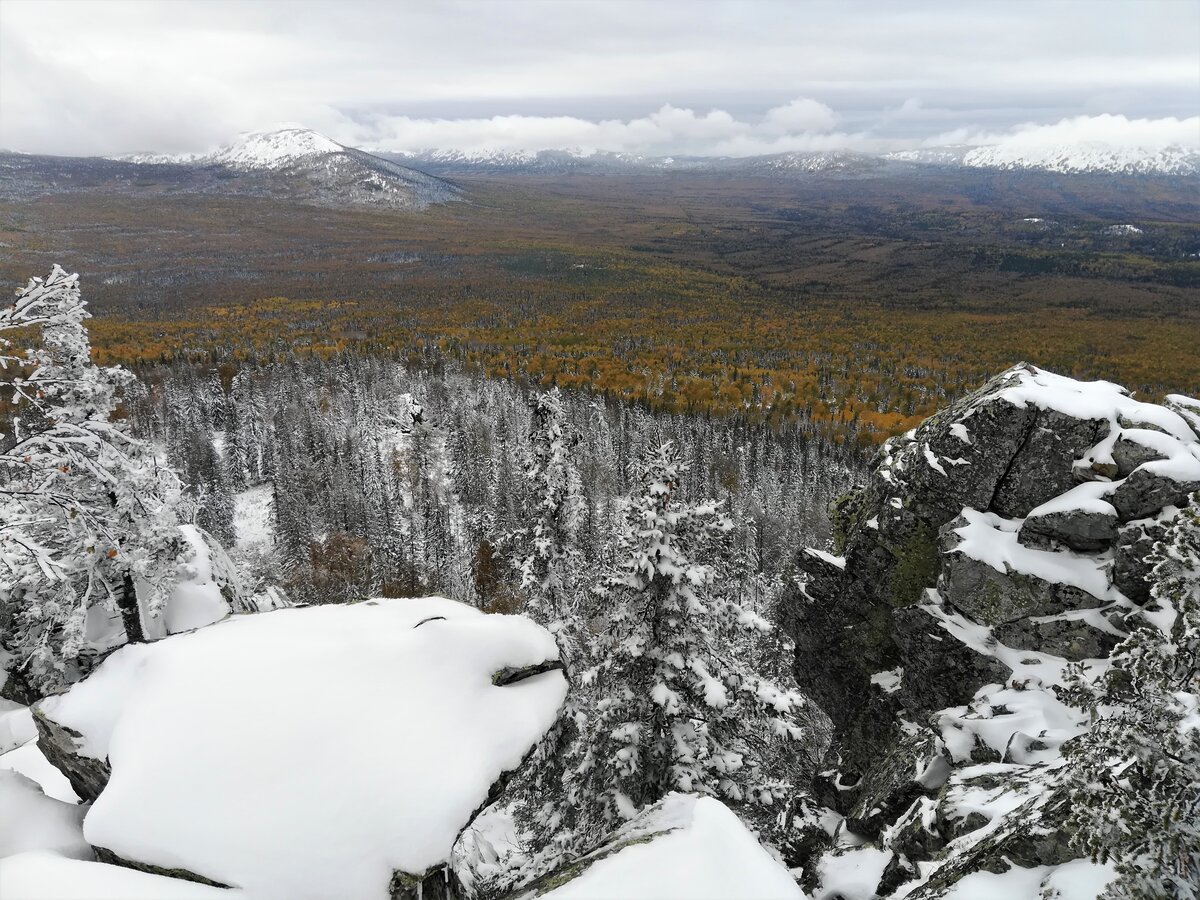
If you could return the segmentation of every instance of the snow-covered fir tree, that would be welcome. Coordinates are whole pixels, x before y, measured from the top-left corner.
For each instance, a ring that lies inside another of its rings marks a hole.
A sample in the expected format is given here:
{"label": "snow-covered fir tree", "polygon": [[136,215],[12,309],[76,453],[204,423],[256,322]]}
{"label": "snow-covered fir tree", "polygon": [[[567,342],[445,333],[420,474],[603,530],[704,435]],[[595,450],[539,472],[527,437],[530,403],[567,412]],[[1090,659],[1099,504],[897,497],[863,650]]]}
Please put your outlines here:
{"label": "snow-covered fir tree", "polygon": [[744,651],[750,637],[770,630],[766,621],[736,603],[719,583],[720,548],[733,525],[713,502],[693,503],[678,496],[685,467],[674,444],[666,442],[637,464],[638,488],[628,500],[620,539],[622,562],[600,594],[591,653],[594,667],[587,675],[593,712],[571,752],[577,763],[565,778],[568,804],[589,810],[580,816],[578,837],[583,846],[673,790],[711,795],[743,808],[748,817],[768,821],[789,801],[795,787],[764,764],[771,746],[801,737],[796,717],[805,700],[794,688],[774,683],[754,668]]}
{"label": "snow-covered fir tree", "polygon": [[[15,407],[0,457],[0,584],[6,648],[19,657],[27,680],[42,690],[66,681],[85,647],[88,610],[96,606],[120,614],[127,641],[142,641],[146,616],[159,613],[184,552],[176,509],[181,488],[175,474],[158,463],[151,444],[134,436],[118,410],[122,392],[134,378],[127,370],[94,366],[85,321],[89,317],[76,277],[56,267],[46,279],[32,279],[0,317],[0,333],[8,376],[2,387]],[[40,328],[41,345],[20,355],[12,352],[17,333],[30,337]],[[150,595],[144,609],[136,591],[140,582]]]}
{"label": "snow-covered fir tree", "polygon": [[1078,843],[1094,858],[1115,863],[1120,874],[1105,896],[1124,899],[1166,897],[1190,900],[1200,899],[1200,497],[1199,493],[1174,519],[1165,538],[1154,547],[1150,605],[1143,624],[1113,652],[1113,666],[1102,679],[1096,692],[1085,693],[1084,705],[1096,721],[1089,732],[1069,746],[1072,822]]}
{"label": "snow-covered fir tree", "polygon": [[579,473],[570,455],[562,393],[557,389],[536,395],[533,405],[532,431],[525,472],[531,508],[527,512],[527,524],[509,537],[514,546],[513,561],[520,574],[522,587],[527,596],[530,615],[546,624],[558,623],[576,600],[580,554],[576,545],[578,531],[584,510]]}

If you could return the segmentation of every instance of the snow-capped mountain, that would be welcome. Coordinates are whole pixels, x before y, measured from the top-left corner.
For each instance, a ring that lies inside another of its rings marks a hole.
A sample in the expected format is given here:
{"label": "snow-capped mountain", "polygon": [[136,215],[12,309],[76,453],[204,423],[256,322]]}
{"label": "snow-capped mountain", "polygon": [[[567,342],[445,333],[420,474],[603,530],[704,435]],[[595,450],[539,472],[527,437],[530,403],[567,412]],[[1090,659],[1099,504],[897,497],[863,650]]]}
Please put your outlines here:
{"label": "snow-capped mountain", "polygon": [[1200,150],[1178,146],[1152,148],[1094,144],[1055,145],[1027,147],[1002,144],[974,148],[963,156],[963,165],[976,168],[1033,169],[1062,173],[1160,174],[1177,175],[1200,175]]}
{"label": "snow-capped mountain", "polygon": [[1081,143],[1050,145],[1007,143],[979,146],[954,145],[893,152],[884,157],[890,161],[921,164],[986,169],[1043,171],[1068,174],[1165,175],[1188,176],[1200,175],[1200,149],[1179,146],[1141,147],[1096,143]]}
{"label": "snow-capped mountain", "polygon": [[276,131],[243,134],[232,144],[210,153],[172,155],[145,153],[116,157],[120,161],[144,165],[174,165],[196,170],[220,169],[239,174],[233,185],[234,193],[279,194],[329,205],[346,203],[380,205],[396,208],[419,208],[456,199],[457,189],[438,178],[356,149],[344,146],[317,132],[301,128],[289,128]]}

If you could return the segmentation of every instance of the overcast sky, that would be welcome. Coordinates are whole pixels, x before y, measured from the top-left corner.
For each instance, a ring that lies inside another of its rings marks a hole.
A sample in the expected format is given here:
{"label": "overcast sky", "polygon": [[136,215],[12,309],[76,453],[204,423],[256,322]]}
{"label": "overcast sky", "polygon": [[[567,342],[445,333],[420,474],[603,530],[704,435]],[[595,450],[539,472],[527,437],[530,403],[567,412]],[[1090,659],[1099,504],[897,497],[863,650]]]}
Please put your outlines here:
{"label": "overcast sky", "polygon": [[0,146],[31,152],[79,154],[211,150],[241,132],[301,123],[346,144],[391,150],[577,147],[647,153],[740,155],[795,149],[892,149],[947,143],[1102,140],[1124,143],[1200,143],[1200,0],[1006,0],[1002,2],[780,2],[529,0],[463,2],[347,0],[298,2],[0,0]]}

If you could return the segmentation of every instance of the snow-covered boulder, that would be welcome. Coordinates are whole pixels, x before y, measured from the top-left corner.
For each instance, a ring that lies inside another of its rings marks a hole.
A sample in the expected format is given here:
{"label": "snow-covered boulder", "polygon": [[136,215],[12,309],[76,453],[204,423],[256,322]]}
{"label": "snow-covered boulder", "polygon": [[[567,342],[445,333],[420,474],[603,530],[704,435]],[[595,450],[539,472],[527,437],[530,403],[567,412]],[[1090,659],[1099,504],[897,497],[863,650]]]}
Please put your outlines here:
{"label": "snow-covered boulder", "polygon": [[66,694],[44,699],[37,709],[43,739],[51,726],[72,737],[72,758],[104,763],[112,770],[84,821],[84,834],[102,858],[244,889],[258,900],[345,897],[386,899],[390,889],[399,894],[445,863],[457,836],[506,772],[514,769],[555,720],[567,689],[552,635],[522,616],[490,616],[444,598],[380,600],[239,616],[190,633],[119,649]]}
{"label": "snow-covered boulder", "polygon": [[735,814],[718,800],[675,792],[637,816],[611,836],[599,849],[553,872],[512,898],[567,900],[707,900],[804,900],[804,895],[786,868],[768,853]]}

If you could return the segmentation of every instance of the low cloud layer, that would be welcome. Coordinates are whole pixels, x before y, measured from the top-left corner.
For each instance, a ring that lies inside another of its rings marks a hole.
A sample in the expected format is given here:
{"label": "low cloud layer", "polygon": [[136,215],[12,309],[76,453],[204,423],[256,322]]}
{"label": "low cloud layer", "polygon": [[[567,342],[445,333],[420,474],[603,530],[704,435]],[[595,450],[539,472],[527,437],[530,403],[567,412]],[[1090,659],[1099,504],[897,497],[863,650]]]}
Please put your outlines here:
{"label": "low cloud layer", "polygon": [[525,149],[575,147],[649,154],[748,154],[841,147],[869,150],[902,149],[935,142],[1052,138],[1056,135],[1125,140],[1135,135],[1196,139],[1193,114],[1200,83],[1200,4],[1157,0],[1110,0],[1098,7],[1065,0],[955,4],[931,0],[791,3],[675,0],[445,0],[435,3],[340,0],[337,4],[275,0],[0,0],[0,145],[32,152],[87,155],[138,151],[201,151],[282,121],[299,122],[346,143],[387,148]]}
{"label": "low cloud layer", "polygon": [[870,152],[959,144],[1040,147],[1086,143],[1155,147],[1174,145],[1200,148],[1200,118],[1131,119],[1121,115],[1076,116],[1051,123],[1023,123],[1001,132],[965,125],[920,139],[888,136],[888,129],[896,120],[919,110],[924,121],[946,120],[914,99],[897,110],[883,110],[871,127],[849,130],[841,126],[839,115],[831,107],[806,97],[767,110],[758,119],[740,119],[721,109],[701,111],[665,105],[650,114],[625,120],[615,119],[593,121],[575,117],[499,116],[484,118],[445,119],[378,116],[362,122],[335,124],[332,136],[350,145],[397,152],[449,149],[471,152],[558,149],[600,150],[645,155],[747,156],[794,151],[845,149]]}

